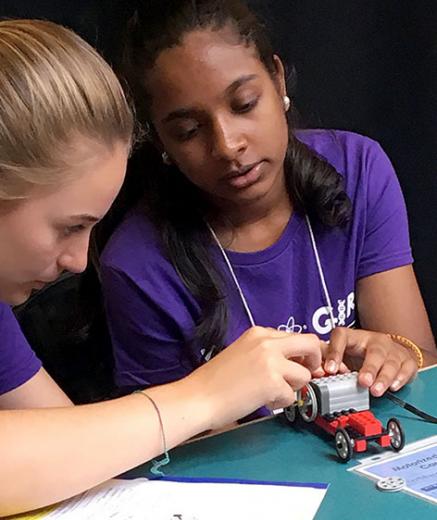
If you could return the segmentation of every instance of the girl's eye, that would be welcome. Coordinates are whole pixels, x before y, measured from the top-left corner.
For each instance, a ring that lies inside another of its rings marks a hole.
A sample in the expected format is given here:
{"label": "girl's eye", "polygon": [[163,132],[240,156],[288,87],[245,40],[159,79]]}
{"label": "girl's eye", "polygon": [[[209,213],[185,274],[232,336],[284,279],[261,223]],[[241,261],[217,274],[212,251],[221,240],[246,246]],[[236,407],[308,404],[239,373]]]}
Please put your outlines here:
{"label": "girl's eye", "polygon": [[68,236],[67,237],[80,232],[84,230],[85,228],[85,226],[81,224],[77,225],[71,226],[64,228],[63,233],[64,236]]}
{"label": "girl's eye", "polygon": [[194,137],[197,133],[199,127],[198,125],[189,129],[180,130],[176,132],[176,136],[179,141],[184,142],[189,140]]}
{"label": "girl's eye", "polygon": [[249,112],[256,107],[257,103],[258,105],[259,98],[254,99],[242,104],[240,104],[234,107],[234,112],[241,114],[243,114]]}

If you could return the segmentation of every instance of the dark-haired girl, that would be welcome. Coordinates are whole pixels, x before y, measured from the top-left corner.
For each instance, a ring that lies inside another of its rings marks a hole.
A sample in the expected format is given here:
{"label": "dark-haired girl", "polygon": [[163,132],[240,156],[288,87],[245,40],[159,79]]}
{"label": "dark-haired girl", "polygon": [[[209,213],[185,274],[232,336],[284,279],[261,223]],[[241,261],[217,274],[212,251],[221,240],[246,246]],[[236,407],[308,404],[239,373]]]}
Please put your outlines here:
{"label": "dark-haired girl", "polygon": [[103,253],[102,274],[115,356],[115,373],[118,387],[127,389],[177,380],[195,369],[256,324],[296,333],[315,333],[330,344],[325,354],[325,371],[336,374],[344,360],[348,367],[360,363],[360,382],[378,397],[387,389],[397,390],[413,378],[418,368],[435,356],[435,344],[413,270],[405,204],[392,165],[378,144],[370,139],[348,132],[319,130],[296,131],[289,122],[293,106],[287,93],[284,68],[254,14],[240,0],[143,2],[130,24],[124,56],[124,73],[134,93],[141,119],[162,158],[162,167],[141,166],[148,185],[146,198],[124,218]]}

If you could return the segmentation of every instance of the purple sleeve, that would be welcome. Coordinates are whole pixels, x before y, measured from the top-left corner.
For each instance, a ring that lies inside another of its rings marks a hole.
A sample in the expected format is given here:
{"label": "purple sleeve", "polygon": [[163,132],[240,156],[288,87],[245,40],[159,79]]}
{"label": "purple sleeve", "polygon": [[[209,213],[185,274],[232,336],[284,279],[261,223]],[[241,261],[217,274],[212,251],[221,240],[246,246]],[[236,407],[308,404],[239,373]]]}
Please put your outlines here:
{"label": "purple sleeve", "polygon": [[372,143],[365,158],[367,173],[367,199],[365,236],[359,262],[357,275],[358,279],[409,264],[413,262],[409,237],[408,221],[405,203],[400,186],[392,165],[385,153],[377,143]]}
{"label": "purple sleeve", "polygon": [[150,277],[139,280],[131,278],[128,274],[116,268],[103,264],[101,272],[104,298],[114,354],[115,367],[115,383],[124,393],[135,388],[162,384],[179,379],[189,374],[195,368],[187,352],[187,348],[183,330],[191,327],[189,323],[194,323],[189,311],[191,303],[184,301],[184,295],[180,294],[164,271],[152,270]]}
{"label": "purple sleeve", "polygon": [[30,347],[23,334],[11,310],[7,305],[0,303],[0,395],[19,387],[33,377],[41,367],[41,364]]}

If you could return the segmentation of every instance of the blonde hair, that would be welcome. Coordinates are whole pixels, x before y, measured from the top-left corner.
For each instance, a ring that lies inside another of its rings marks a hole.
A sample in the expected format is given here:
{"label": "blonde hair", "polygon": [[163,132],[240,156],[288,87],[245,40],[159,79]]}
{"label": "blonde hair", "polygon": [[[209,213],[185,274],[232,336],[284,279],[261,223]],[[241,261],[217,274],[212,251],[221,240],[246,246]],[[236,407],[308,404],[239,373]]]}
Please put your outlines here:
{"label": "blonde hair", "polygon": [[32,185],[55,184],[64,180],[72,161],[70,150],[76,139],[84,137],[95,143],[111,146],[120,141],[128,145],[132,144],[134,128],[134,115],[120,84],[111,68],[95,50],[71,30],[50,22],[34,20],[2,20],[0,24],[0,200],[11,200],[23,198]]}

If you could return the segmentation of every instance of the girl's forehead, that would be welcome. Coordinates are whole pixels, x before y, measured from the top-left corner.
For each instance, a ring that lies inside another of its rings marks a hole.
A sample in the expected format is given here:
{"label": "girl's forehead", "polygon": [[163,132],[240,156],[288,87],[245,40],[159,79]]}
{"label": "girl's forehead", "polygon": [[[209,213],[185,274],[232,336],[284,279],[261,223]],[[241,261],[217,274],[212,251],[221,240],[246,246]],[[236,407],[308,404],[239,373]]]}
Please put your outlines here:
{"label": "girl's forehead", "polygon": [[183,37],[178,45],[162,50],[157,59],[154,68],[158,68],[174,66],[174,62],[180,63],[181,61],[185,65],[211,66],[212,62],[217,62],[217,67],[221,63],[220,57],[224,55],[228,56],[234,54],[234,59],[239,60],[249,59],[256,56],[256,51],[253,45],[247,43],[242,39],[231,29],[224,28],[219,30],[205,29],[194,30],[188,33]]}
{"label": "girl's forehead", "polygon": [[152,95],[159,92],[159,99],[172,97],[196,96],[201,91],[215,89],[225,91],[229,85],[242,76],[262,74],[265,70],[253,46],[248,45],[235,37],[231,38],[225,31],[199,30],[187,34],[178,46],[162,51],[148,77],[148,86]]}

